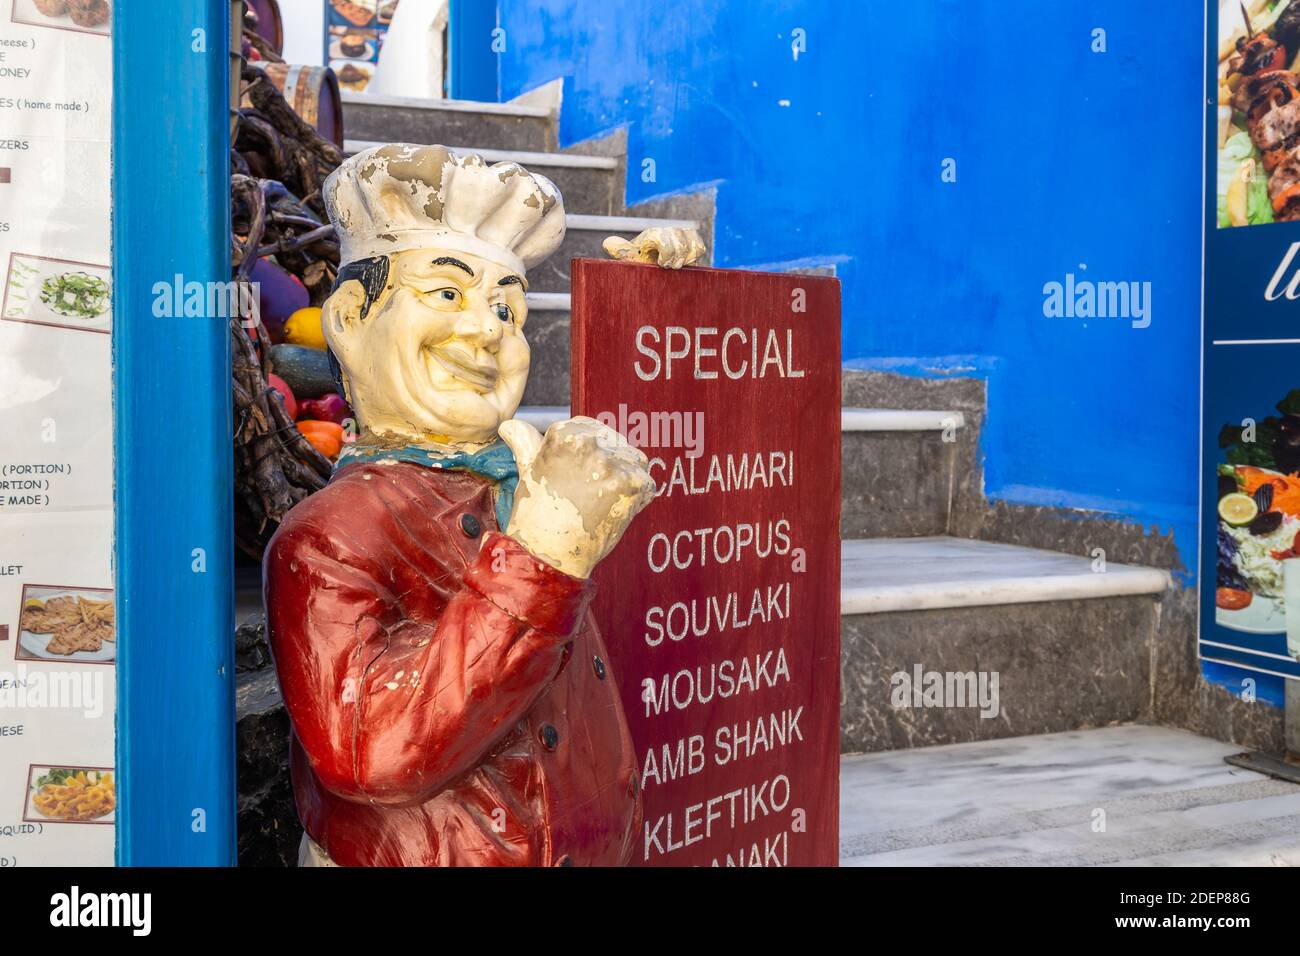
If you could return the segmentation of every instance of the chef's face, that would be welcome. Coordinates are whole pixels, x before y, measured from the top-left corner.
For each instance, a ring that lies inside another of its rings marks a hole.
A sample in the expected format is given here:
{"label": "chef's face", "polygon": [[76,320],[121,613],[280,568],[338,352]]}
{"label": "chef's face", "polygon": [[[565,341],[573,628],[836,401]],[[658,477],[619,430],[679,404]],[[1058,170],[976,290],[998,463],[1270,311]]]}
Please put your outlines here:
{"label": "chef's face", "polygon": [[363,320],[355,306],[358,285],[341,286],[326,306],[325,335],[346,376],[350,401],[363,427],[380,434],[395,434],[412,440],[480,443],[495,439],[499,425],[513,416],[524,392],[531,355],[522,331],[527,314],[523,279],[507,267],[471,254],[428,249],[400,253],[391,257],[387,285]]}

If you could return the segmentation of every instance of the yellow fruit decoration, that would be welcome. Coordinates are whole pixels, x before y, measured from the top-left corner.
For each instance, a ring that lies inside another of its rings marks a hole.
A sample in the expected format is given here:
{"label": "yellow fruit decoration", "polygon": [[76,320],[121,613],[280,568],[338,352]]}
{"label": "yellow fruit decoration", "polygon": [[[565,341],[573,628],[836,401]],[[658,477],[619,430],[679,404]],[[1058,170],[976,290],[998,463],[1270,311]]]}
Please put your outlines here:
{"label": "yellow fruit decoration", "polygon": [[284,330],[285,339],[288,343],[323,350],[327,348],[322,326],[322,309],[315,307],[307,307],[294,312],[285,323]]}

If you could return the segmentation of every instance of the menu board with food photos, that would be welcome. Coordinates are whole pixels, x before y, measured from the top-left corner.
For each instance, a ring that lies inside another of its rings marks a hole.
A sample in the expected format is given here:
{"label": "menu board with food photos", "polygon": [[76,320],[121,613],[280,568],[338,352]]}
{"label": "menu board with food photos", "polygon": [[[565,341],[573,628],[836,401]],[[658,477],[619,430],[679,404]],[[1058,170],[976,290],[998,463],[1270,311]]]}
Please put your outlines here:
{"label": "menu board with food photos", "polygon": [[1277,685],[1277,678],[1300,680],[1300,340],[1296,333],[1295,301],[1300,298],[1300,148],[1286,131],[1300,62],[1300,0],[1209,0],[1203,356],[1201,603],[1200,654],[1214,668],[1230,667],[1231,683],[1246,679]]}
{"label": "menu board with food photos", "polygon": [[388,29],[395,15],[399,0],[326,0],[326,61],[335,72],[342,88],[356,92],[364,91],[373,77]]}
{"label": "menu board with food photos", "polygon": [[117,792],[114,762],[117,641],[112,567],[113,467],[110,333],[113,282],[110,270],[111,6],[109,0],[16,0],[0,6],[0,335],[0,409],[6,438],[0,445],[0,790],[0,866],[112,865]]}

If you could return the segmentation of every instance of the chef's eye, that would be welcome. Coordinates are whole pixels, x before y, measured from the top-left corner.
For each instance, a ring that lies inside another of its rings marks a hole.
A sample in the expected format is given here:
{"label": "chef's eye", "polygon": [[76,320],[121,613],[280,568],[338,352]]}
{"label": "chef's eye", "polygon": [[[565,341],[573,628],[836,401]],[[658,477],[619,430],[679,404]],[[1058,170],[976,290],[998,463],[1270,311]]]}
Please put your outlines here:
{"label": "chef's eye", "polygon": [[450,311],[460,309],[463,299],[461,290],[451,287],[445,287],[426,294],[425,299],[433,308],[444,311]]}
{"label": "chef's eye", "polygon": [[503,303],[498,303],[493,307],[496,314],[500,321],[504,323],[513,323],[514,319],[514,313],[508,305]]}

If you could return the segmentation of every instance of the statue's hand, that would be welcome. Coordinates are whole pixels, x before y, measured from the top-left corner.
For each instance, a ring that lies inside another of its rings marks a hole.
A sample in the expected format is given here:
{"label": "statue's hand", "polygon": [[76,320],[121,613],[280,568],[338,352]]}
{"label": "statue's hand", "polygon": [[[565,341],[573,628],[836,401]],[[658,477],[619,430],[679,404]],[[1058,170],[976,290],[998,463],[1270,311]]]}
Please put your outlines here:
{"label": "statue's hand", "polygon": [[632,242],[617,236],[604,239],[603,248],[607,254],[618,260],[652,263],[664,268],[677,269],[694,264],[703,257],[705,250],[704,244],[697,230],[692,228],[666,227],[643,230]]}
{"label": "statue's hand", "polygon": [[498,432],[514,453],[519,469],[519,482],[507,531],[536,557],[575,577],[588,578],[596,565],[615,546],[632,520],[653,498],[654,488],[645,455],[627,443],[617,432],[590,418],[580,417],[551,425],[544,438],[534,427],[516,418],[502,424]]}

